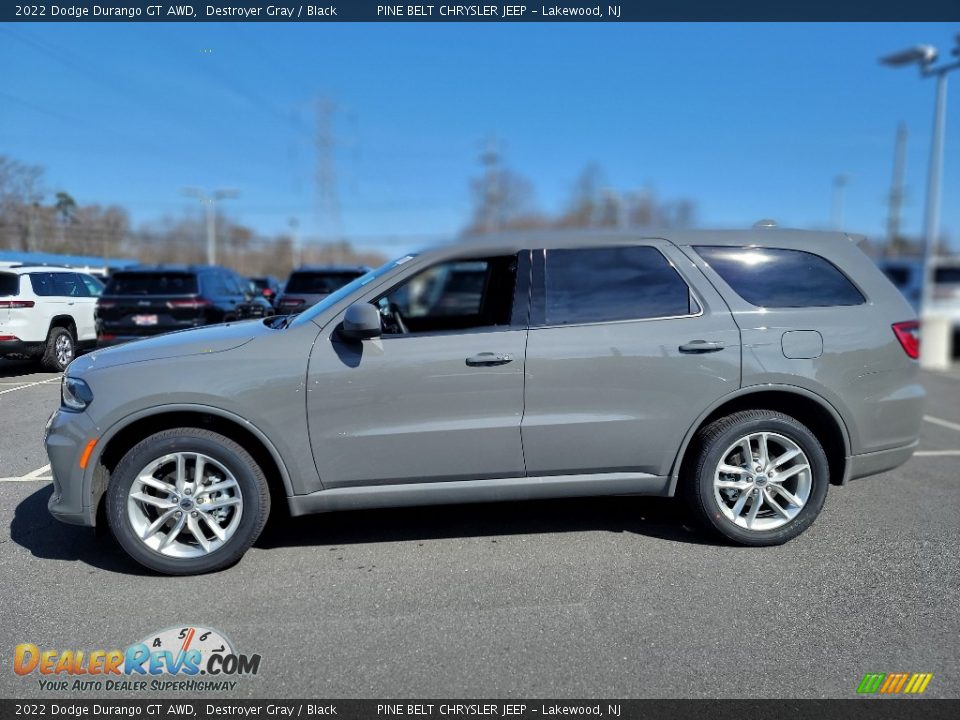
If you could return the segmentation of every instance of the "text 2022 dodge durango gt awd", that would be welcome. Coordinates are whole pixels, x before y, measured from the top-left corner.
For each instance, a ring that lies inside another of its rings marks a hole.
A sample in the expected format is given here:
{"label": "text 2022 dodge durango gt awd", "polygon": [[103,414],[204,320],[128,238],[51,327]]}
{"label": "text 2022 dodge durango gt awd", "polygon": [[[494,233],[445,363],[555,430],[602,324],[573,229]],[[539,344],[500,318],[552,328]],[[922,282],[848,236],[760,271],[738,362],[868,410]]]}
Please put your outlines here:
{"label": "text 2022 dodge durango gt awd", "polygon": [[682,495],[702,524],[730,541],[753,546],[783,543],[809,528],[824,504],[828,487],[898,467],[917,447],[924,392],[918,380],[919,333],[914,311],[850,237],[844,234],[758,229],[717,232],[518,234],[449,245],[395,260],[350,282],[302,314],[177,332],[86,355],[71,363],[63,380],[62,405],[47,424],[46,444],[55,480],[49,510],[62,521],[94,526],[100,509],[121,546],[138,562],[163,573],[192,575],[236,563],[261,532],[273,499],[284,499],[293,515],[361,508],[615,494]]}

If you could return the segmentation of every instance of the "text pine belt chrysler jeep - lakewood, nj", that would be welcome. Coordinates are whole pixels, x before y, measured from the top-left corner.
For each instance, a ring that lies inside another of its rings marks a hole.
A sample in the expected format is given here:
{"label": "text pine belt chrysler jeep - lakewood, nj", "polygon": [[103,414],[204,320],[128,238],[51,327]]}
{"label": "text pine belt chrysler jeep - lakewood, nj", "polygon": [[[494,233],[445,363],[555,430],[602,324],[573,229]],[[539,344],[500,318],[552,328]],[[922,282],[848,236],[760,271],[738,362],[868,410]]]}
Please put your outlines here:
{"label": "text pine belt chrysler jeep - lakewood, nj", "polygon": [[729,541],[753,546],[783,543],[809,528],[823,506],[829,487],[898,467],[917,447],[924,392],[918,380],[918,326],[913,308],[846,234],[759,229],[748,231],[672,231],[654,236],[623,233],[519,234],[482,238],[402,257],[335,290],[303,313],[171,333],[79,357],[64,373],[62,406],[48,423],[46,441],[55,483],[49,510],[64,522],[94,526],[99,508],[122,547],[141,564],[168,574],[214,571],[237,561],[257,538],[275,501],[285,502],[293,515],[362,508],[595,495],[681,495],[703,525]]}

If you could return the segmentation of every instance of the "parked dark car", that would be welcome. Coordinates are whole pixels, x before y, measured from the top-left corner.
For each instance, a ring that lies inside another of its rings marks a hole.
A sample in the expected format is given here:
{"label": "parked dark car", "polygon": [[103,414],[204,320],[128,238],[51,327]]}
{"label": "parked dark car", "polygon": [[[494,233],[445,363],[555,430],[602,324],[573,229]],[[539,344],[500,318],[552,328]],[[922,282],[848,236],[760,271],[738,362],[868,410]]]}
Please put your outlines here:
{"label": "parked dark car", "polygon": [[277,312],[281,314],[295,314],[309,308],[330,294],[368,272],[370,268],[363,266],[306,266],[292,272],[276,303]]}
{"label": "parked dark car", "polygon": [[217,266],[187,265],[159,265],[139,267],[114,273],[97,303],[96,322],[99,345],[103,346],[177,330],[231,321],[248,317],[262,316],[267,310],[261,307],[259,316],[249,306],[252,298],[243,279],[234,271]]}
{"label": "parked dark car", "polygon": [[276,278],[272,276],[257,276],[248,278],[248,281],[255,295],[259,295],[266,299],[272,306],[276,301],[282,290],[282,283]]}

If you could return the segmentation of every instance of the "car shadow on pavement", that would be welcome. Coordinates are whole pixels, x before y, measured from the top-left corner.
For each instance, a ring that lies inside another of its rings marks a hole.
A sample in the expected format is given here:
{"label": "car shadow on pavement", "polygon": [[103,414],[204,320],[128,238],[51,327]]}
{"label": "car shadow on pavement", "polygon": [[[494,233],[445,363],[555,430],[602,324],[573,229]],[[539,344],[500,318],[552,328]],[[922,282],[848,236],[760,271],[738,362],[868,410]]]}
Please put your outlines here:
{"label": "car shadow on pavement", "polygon": [[[255,545],[262,549],[462,538],[605,531],[615,533],[628,533],[692,544],[714,544],[718,542],[690,524],[682,504],[674,499],[645,497],[600,497],[570,499],[337,512],[293,518],[282,512],[275,513]],[[17,505],[10,529],[11,540],[29,551],[36,558],[83,563],[105,571],[137,575],[155,575],[128,557],[104,528],[96,530],[61,523],[48,514],[47,505],[53,486],[48,485],[33,493]]]}
{"label": "car shadow on pavement", "polygon": [[291,518],[272,518],[255,546],[261,548],[315,545],[319,546],[472,537],[488,537],[600,531],[637,534],[671,541],[695,544],[716,544],[720,542],[693,525],[681,501],[671,498],[621,496],[564,499],[337,512]]}
{"label": "car shadow on pavement", "polygon": [[[47,375],[48,371],[42,369],[36,361],[26,360],[0,359],[0,379],[5,378],[14,378],[42,373]],[[55,373],[48,373],[51,377],[55,376]]]}
{"label": "car shadow on pavement", "polygon": [[131,560],[116,543],[105,528],[103,532],[89,528],[64,524],[54,519],[46,508],[53,489],[52,485],[47,485],[29,496],[17,505],[10,528],[11,540],[29,551],[36,558],[66,561],[78,561],[103,570],[125,574],[146,575],[154,574]]}

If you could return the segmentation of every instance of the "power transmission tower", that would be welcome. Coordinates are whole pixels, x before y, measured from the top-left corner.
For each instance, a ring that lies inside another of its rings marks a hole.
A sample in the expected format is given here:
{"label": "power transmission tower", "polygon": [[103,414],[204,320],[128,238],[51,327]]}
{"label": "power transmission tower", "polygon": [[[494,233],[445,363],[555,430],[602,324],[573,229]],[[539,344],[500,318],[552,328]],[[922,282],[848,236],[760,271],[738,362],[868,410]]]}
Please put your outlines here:
{"label": "power transmission tower", "polygon": [[887,251],[894,251],[898,245],[900,240],[901,215],[904,198],[904,183],[907,137],[907,129],[904,123],[900,123],[897,128],[893,171],[890,192],[888,200],[887,237]]}
{"label": "power transmission tower", "polygon": [[482,211],[481,224],[482,232],[489,233],[495,232],[499,229],[502,213],[503,190],[501,180],[501,156],[497,140],[494,136],[488,140],[480,156],[480,160],[484,170],[482,193]]}
{"label": "power transmission tower", "polygon": [[336,110],[336,104],[327,98],[319,97],[315,101],[316,124],[315,146],[316,150],[316,199],[315,211],[321,232],[326,229],[332,237],[333,247],[338,247],[342,239],[341,234],[340,206],[338,197],[335,152],[334,122]]}

